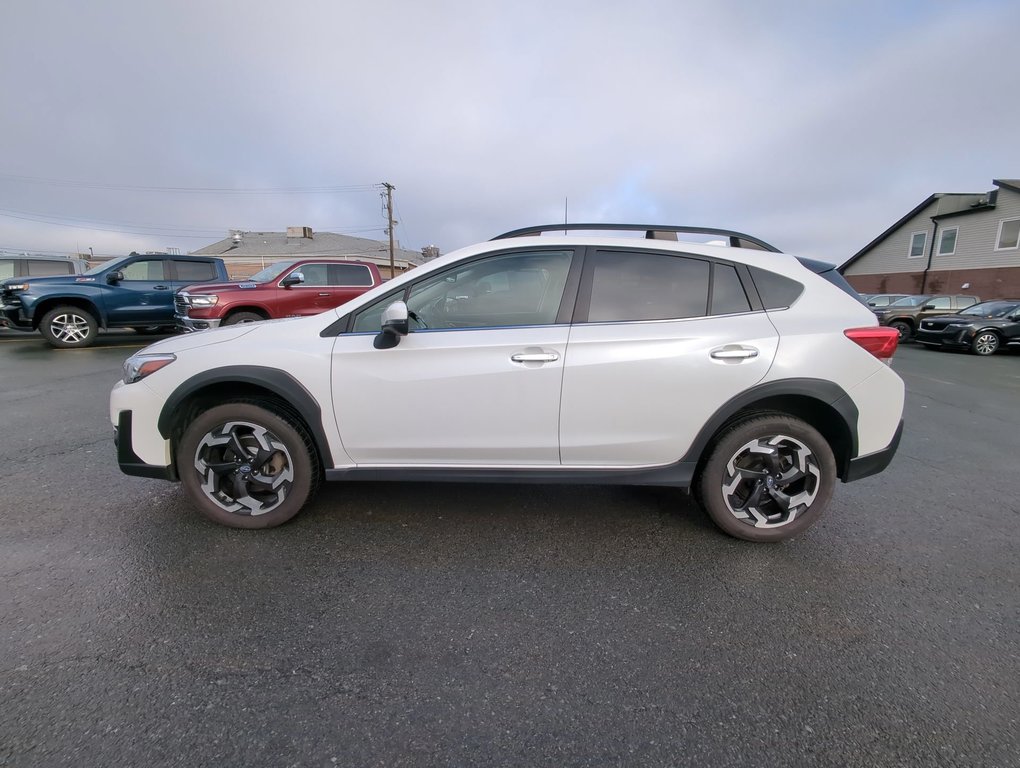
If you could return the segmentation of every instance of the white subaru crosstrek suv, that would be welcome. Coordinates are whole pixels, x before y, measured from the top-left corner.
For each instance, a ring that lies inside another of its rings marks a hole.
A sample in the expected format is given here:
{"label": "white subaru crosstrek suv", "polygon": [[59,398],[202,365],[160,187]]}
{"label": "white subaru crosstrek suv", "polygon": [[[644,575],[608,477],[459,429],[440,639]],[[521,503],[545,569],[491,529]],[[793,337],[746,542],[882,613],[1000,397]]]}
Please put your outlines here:
{"label": "white subaru crosstrek suv", "polygon": [[[321,315],[236,326],[159,341],[129,358],[109,402],[121,470],[130,475],[181,481],[194,506],[213,521],[240,528],[274,527],[295,516],[323,480],[418,480],[654,485],[690,489],[717,525],[732,536],[760,542],[787,539],[817,521],[837,484],[874,474],[887,467],[901,438],[904,384],[889,366],[899,336],[878,321],[831,265],[788,255],[751,236],[726,230],[636,225],[561,224],[515,231],[436,259]],[[722,245],[678,241],[676,232],[722,237]],[[592,230],[644,230],[647,237],[589,235]],[[543,237],[566,229],[583,234]]]}

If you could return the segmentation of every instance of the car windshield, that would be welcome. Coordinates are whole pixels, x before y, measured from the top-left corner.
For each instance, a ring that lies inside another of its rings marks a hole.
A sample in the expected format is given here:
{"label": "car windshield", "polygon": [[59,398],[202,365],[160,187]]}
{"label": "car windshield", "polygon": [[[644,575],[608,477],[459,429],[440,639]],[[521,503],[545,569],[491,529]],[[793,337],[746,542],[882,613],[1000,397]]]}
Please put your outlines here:
{"label": "car windshield", "polygon": [[901,298],[890,304],[891,307],[911,307],[918,306],[926,301],[931,297],[927,296],[906,296],[908,297]]}
{"label": "car windshield", "polygon": [[273,280],[289,268],[291,267],[294,262],[290,261],[274,263],[247,279],[247,281],[258,283],[265,283]]}
{"label": "car windshield", "polygon": [[996,301],[976,304],[958,313],[962,315],[992,318],[1003,317],[1012,313],[1020,307],[1020,303],[1016,302]]}
{"label": "car windshield", "polygon": [[116,268],[130,257],[126,256],[114,260],[103,262],[89,269],[81,274],[86,275],[94,275],[112,268]]}

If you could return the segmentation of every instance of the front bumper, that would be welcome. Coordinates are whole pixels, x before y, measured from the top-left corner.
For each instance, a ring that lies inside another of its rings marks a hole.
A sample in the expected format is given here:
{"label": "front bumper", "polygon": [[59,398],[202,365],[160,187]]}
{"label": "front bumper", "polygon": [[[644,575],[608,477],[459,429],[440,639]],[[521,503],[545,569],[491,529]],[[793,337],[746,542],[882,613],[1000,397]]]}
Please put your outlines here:
{"label": "front bumper", "polygon": [[176,327],[183,332],[193,332],[193,331],[214,329],[220,327],[223,319],[195,319],[185,315],[175,314],[174,318]]}
{"label": "front bumper", "polygon": [[19,330],[29,331],[33,330],[31,320],[24,317],[23,312],[23,307],[19,304],[6,304],[0,306],[0,327],[4,327]]}
{"label": "front bumper", "polygon": [[914,341],[924,345],[951,348],[967,348],[971,343],[974,333],[969,329],[955,329],[951,331],[927,331],[922,328],[915,333]]}
{"label": "front bumper", "polygon": [[114,442],[117,452],[118,463],[122,472],[128,475],[172,481],[179,480],[175,467],[171,464],[167,466],[148,464],[135,454],[132,443],[133,411],[127,410],[119,412],[117,425],[114,430]]}

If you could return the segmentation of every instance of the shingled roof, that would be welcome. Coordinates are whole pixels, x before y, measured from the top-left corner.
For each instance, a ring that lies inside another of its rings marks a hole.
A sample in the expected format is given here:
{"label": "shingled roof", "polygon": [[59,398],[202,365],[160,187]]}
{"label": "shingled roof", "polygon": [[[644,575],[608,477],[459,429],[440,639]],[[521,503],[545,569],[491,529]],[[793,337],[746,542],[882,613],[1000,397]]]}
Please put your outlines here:
{"label": "shingled roof", "polygon": [[[319,256],[356,258],[381,264],[389,265],[389,246],[387,242],[329,232],[312,232],[311,228],[297,227],[285,232],[241,232],[194,251],[194,255],[208,255],[249,259],[270,258],[274,259],[315,257]],[[406,269],[408,265],[422,263],[422,256],[420,252],[395,248],[394,255],[398,268]]]}

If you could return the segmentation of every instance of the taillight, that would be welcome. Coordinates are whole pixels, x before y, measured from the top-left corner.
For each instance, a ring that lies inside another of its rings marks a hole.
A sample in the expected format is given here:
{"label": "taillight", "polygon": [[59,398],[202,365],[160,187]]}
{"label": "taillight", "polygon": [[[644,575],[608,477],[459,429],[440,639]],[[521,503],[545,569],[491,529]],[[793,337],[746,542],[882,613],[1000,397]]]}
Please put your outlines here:
{"label": "taillight", "polygon": [[844,330],[845,336],[881,360],[889,363],[897,348],[899,340],[899,333],[895,328],[885,327],[865,327]]}

